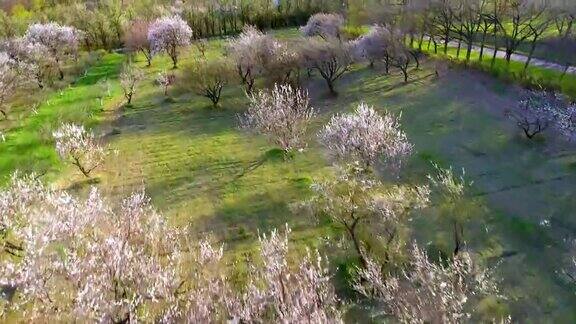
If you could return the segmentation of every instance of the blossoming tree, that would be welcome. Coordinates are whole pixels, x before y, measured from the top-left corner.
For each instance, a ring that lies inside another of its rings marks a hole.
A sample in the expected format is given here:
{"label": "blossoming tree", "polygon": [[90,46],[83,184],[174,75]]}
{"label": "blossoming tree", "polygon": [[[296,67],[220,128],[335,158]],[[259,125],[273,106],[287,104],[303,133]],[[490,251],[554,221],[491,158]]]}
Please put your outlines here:
{"label": "blossoming tree", "polygon": [[301,33],[306,36],[319,36],[323,38],[327,38],[331,37],[340,38],[340,31],[344,23],[343,17],[337,14],[318,13],[311,16],[308,21],[306,25],[300,28]]}
{"label": "blossoming tree", "polygon": [[96,139],[93,133],[85,129],[84,126],[66,123],[60,126],[60,128],[53,133],[57,153],[63,161],[67,161],[78,168],[85,177],[89,177],[91,172],[103,163],[106,153],[105,149]]}
{"label": "blossoming tree", "polygon": [[191,44],[192,30],[184,20],[178,16],[170,16],[159,18],[150,25],[148,33],[148,38],[153,53],[167,52],[173,63],[173,68],[177,68],[179,52],[180,48]]}
{"label": "blossoming tree", "polygon": [[0,258],[0,286],[11,291],[9,298],[0,299],[0,312],[18,312],[31,320],[64,322],[68,321],[125,322],[248,322],[340,322],[338,304],[324,258],[315,251],[297,259],[294,267],[288,260],[288,227],[284,235],[276,231],[260,237],[260,259],[249,262],[251,276],[243,290],[233,290],[231,280],[226,277],[222,246],[216,246],[205,240],[191,241],[184,230],[171,226],[150,204],[150,199],[141,191],[133,194],[116,205],[105,199],[98,190],[92,189],[86,198],[76,197],[66,192],[49,189],[32,176],[24,177],[15,176],[7,188],[0,191],[0,229],[10,232],[10,239],[18,243],[18,257]]}
{"label": "blossoming tree", "polygon": [[78,30],[72,27],[59,25],[58,23],[50,22],[51,23],[41,24],[39,23],[31,25],[26,32],[25,37],[28,41],[34,44],[40,44],[44,46],[56,63],[60,78],[63,79],[64,75],[62,68],[62,61],[69,55],[75,55],[78,50],[80,39],[82,37],[82,33]]}
{"label": "blossoming tree", "polygon": [[401,130],[398,117],[388,112],[381,115],[365,103],[361,103],[353,113],[334,116],[319,134],[319,140],[337,160],[342,160],[352,162],[359,162],[362,168],[370,168],[382,158],[386,165],[394,168],[399,167],[403,159],[411,154],[413,146],[408,140],[406,134]]}
{"label": "blossoming tree", "polygon": [[240,116],[241,126],[269,136],[271,140],[282,148],[286,153],[294,150],[305,148],[304,136],[310,121],[315,115],[314,110],[309,104],[308,94],[304,90],[296,89],[289,85],[275,85],[271,91],[261,91],[255,94],[249,96],[250,101],[250,105],[247,112]]}

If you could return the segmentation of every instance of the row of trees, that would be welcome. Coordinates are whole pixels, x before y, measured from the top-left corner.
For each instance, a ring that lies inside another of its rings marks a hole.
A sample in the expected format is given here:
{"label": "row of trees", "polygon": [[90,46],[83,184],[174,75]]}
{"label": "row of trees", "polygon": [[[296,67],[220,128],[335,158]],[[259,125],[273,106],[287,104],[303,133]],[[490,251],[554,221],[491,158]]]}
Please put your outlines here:
{"label": "row of trees", "polygon": [[[487,47],[503,51],[506,61],[510,62],[512,55],[521,49],[528,57],[525,67],[529,65],[537,45],[548,32],[555,31],[557,37],[562,39],[564,46],[575,44],[574,23],[576,19],[576,5],[573,1],[492,0],[412,0],[396,5],[390,1],[376,1],[370,4],[366,4],[358,11],[365,13],[351,12],[351,19],[360,22],[368,21],[382,23],[386,26],[402,29],[408,37],[407,41],[414,47],[422,49],[423,44],[429,40],[428,47],[433,46],[435,52],[443,51],[445,55],[451,45],[457,48],[457,56],[464,55],[467,63],[473,50],[479,50],[480,61],[490,59],[494,62],[496,58],[495,50],[486,58]],[[573,49],[558,46],[550,50],[564,53],[563,62],[567,67],[574,63]]]}
{"label": "row of trees", "polygon": [[199,80],[196,84],[200,86],[199,93],[205,93],[216,104],[219,96],[213,94],[220,93],[221,87],[226,83],[223,76],[232,76],[234,69],[249,95],[253,92],[257,79],[263,77],[268,85],[272,86],[277,83],[299,85],[303,71],[308,71],[308,76],[315,71],[324,80],[331,94],[337,94],[335,84],[351,67],[353,63],[367,61],[373,66],[375,62],[384,62],[388,74],[391,67],[397,67],[403,72],[405,81],[408,81],[410,63],[419,61],[417,55],[406,47],[401,33],[397,30],[391,31],[384,27],[375,26],[369,34],[355,41],[346,41],[340,37],[343,20],[340,16],[332,14],[318,14],[311,17],[308,23],[301,30],[306,38],[289,41],[281,41],[250,26],[246,26],[241,34],[229,42],[227,49],[227,56],[231,61],[224,60],[218,61],[219,69],[203,57],[196,62],[197,67],[188,73],[195,76],[189,80],[191,84],[195,84],[193,79]]}
{"label": "row of trees", "polygon": [[125,36],[126,27],[134,20],[152,21],[160,17],[170,15],[181,15],[193,29],[197,38],[236,34],[247,24],[254,25],[260,28],[272,28],[299,25],[304,24],[310,15],[320,11],[338,10],[341,6],[338,2],[326,0],[281,0],[277,1],[259,0],[189,0],[185,1],[159,0],[132,1],[122,0],[87,1],[81,0],[69,0],[64,2],[45,0],[37,0],[32,3],[14,3],[0,11],[0,37],[12,38],[23,33],[27,25],[39,21],[52,21],[72,26],[85,32],[84,45],[89,50],[101,48],[112,49],[121,47]]}
{"label": "row of trees", "polygon": [[69,26],[62,26],[56,23],[34,24],[29,27],[24,36],[7,40],[7,41],[0,43],[0,83],[0,110],[6,119],[8,115],[8,102],[16,93],[19,88],[35,83],[39,88],[43,88],[45,82],[55,72],[60,80],[64,78],[63,65],[68,58],[77,56],[80,42],[84,33]]}

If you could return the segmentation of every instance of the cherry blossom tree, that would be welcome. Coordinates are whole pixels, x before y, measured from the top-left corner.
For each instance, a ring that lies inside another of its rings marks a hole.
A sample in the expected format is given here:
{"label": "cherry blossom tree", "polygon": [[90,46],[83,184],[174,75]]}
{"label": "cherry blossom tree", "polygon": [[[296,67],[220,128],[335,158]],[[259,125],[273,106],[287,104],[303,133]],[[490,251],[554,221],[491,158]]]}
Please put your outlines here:
{"label": "cherry blossom tree", "polygon": [[380,158],[389,167],[398,168],[404,158],[411,154],[413,146],[408,140],[406,135],[400,128],[399,118],[388,112],[383,115],[378,114],[373,108],[361,102],[353,113],[333,116],[329,122],[321,131],[318,136],[320,141],[336,159],[351,162],[358,162],[363,169],[370,169]]}
{"label": "cherry blossom tree", "polygon": [[301,52],[303,63],[308,69],[317,70],[326,82],[331,94],[336,95],[335,86],[335,82],[347,72],[353,63],[351,47],[349,43],[344,43],[338,40],[329,39],[327,40],[315,38],[307,38],[301,46]]}
{"label": "cherry blossom tree", "polygon": [[175,75],[166,71],[158,73],[156,80],[157,84],[162,88],[165,97],[169,96],[168,95],[168,91],[169,87],[173,85],[175,81]]}
{"label": "cherry blossom tree", "polygon": [[370,31],[353,42],[354,53],[360,58],[369,62],[370,67],[373,67],[375,62],[384,60],[388,71],[390,56],[390,48],[392,40],[392,36],[390,32],[386,27],[376,25],[371,27]]}
{"label": "cherry blossom tree", "polygon": [[70,163],[78,168],[85,177],[89,177],[91,172],[103,163],[106,155],[105,149],[96,139],[93,133],[85,129],[84,126],[74,124],[64,123],[53,134],[55,142],[56,151],[62,160]]}
{"label": "cherry blossom tree", "polygon": [[126,46],[131,52],[138,53],[138,52],[143,54],[147,62],[147,66],[150,67],[152,61],[153,55],[151,46],[148,37],[150,25],[149,21],[141,20],[136,20],[131,23],[126,32],[124,42]]}
{"label": "cherry blossom tree", "polygon": [[15,94],[16,90],[28,82],[29,78],[29,72],[32,68],[28,64],[19,62],[10,57],[7,52],[0,52],[0,112],[6,120],[8,117],[8,102]]}
{"label": "cherry blossom tree", "polygon": [[460,323],[469,321],[471,315],[467,310],[477,311],[476,301],[482,296],[497,294],[497,285],[491,278],[488,272],[482,269],[474,263],[469,253],[462,253],[445,265],[441,262],[437,263],[431,262],[426,252],[414,244],[411,253],[409,266],[398,275],[382,274],[380,265],[375,261],[369,258],[366,267],[358,269],[358,277],[354,286],[357,291],[366,296],[382,302],[387,313],[393,316],[403,323]]}
{"label": "cherry blossom tree", "polygon": [[302,57],[300,52],[297,47],[288,42],[276,41],[271,57],[263,62],[263,73],[268,85],[273,85],[277,83],[282,84],[291,84],[295,86],[299,85],[299,80],[300,70],[302,66]]}
{"label": "cherry blossom tree", "polygon": [[44,86],[44,82],[49,73],[55,65],[55,61],[51,59],[47,49],[44,45],[37,43],[32,43],[23,37],[18,38],[14,38],[6,41],[2,44],[2,48],[11,58],[17,62],[23,74],[27,75],[30,79],[34,79],[41,90]]}
{"label": "cherry blossom tree", "polygon": [[262,74],[268,61],[274,57],[275,49],[279,46],[277,41],[270,36],[263,33],[254,27],[247,25],[239,36],[231,40],[228,45],[228,50],[236,63],[239,76],[246,88],[246,91],[249,95],[253,90],[256,78]]}
{"label": "cherry blossom tree", "polygon": [[56,63],[60,78],[63,79],[64,75],[62,68],[62,61],[69,55],[76,55],[82,33],[78,30],[69,26],[62,26],[57,23],[52,22],[43,24],[38,23],[30,25],[25,35],[26,40],[33,44],[40,44],[44,46]]}
{"label": "cherry blossom tree", "polygon": [[4,311],[20,314],[29,320],[50,321],[147,322],[151,321],[174,322],[222,322],[226,321],[267,322],[340,322],[337,300],[324,259],[315,251],[295,260],[294,267],[288,260],[288,229],[283,236],[276,231],[260,237],[260,259],[247,262],[251,275],[247,285],[239,292],[232,289],[231,280],[226,277],[223,261],[223,247],[213,245],[207,240],[191,241],[185,230],[171,226],[150,204],[150,200],[142,191],[134,193],[117,205],[106,200],[94,187],[85,199],[65,192],[51,189],[34,178],[14,176],[8,188],[0,190],[0,223],[20,245],[18,258],[0,258],[0,285],[11,288],[14,292],[13,298],[0,300]]}
{"label": "cherry blossom tree", "polygon": [[507,115],[516,122],[517,126],[521,129],[527,138],[530,139],[550,128],[557,130],[563,136],[569,140],[573,140],[576,135],[576,104],[572,103],[561,95],[552,92],[540,91],[530,91],[524,95],[519,102],[518,107],[507,111]]}
{"label": "cherry blossom tree", "polygon": [[306,146],[304,139],[308,124],[315,114],[314,110],[309,104],[309,100],[307,92],[293,87],[289,85],[275,85],[271,91],[261,91],[255,94],[249,96],[250,101],[250,105],[247,112],[240,116],[241,127],[251,129],[259,133],[267,135],[274,143],[278,145],[287,153],[294,150],[302,149]]}
{"label": "cherry blossom tree", "polygon": [[306,36],[319,36],[323,38],[327,38],[331,37],[336,38],[340,38],[340,31],[344,23],[343,17],[337,14],[318,13],[311,16],[308,21],[306,25],[300,28],[301,33]]}
{"label": "cherry blossom tree", "polygon": [[168,227],[163,218],[150,207],[149,200],[141,191],[124,200],[118,208],[112,208],[95,188],[86,199],[78,198],[67,193],[52,190],[29,178],[22,180],[15,179],[10,187],[1,193],[1,214],[12,220],[10,229],[14,238],[21,243],[22,252],[19,259],[2,259],[0,269],[2,285],[14,287],[18,296],[7,305],[11,311],[20,311],[26,318],[62,321],[70,320],[116,322],[152,319],[147,312],[139,312],[144,306],[158,303],[174,293],[179,284],[176,277],[179,252],[178,247],[177,230]]}
{"label": "cherry blossom tree", "polygon": [[307,253],[303,258],[299,260],[295,268],[290,267],[287,261],[288,251],[288,236],[291,230],[287,227],[283,236],[275,230],[268,236],[263,234],[259,239],[262,263],[251,267],[250,279],[245,292],[239,299],[236,307],[232,308],[231,317],[240,322],[255,322],[261,320],[271,322],[294,323],[304,322],[315,323],[341,323],[340,315],[337,307],[338,301],[333,288],[329,282],[330,278],[326,261],[317,251]]}
{"label": "cherry blossom tree", "polygon": [[128,105],[130,105],[133,97],[135,93],[137,85],[144,77],[144,73],[139,69],[132,64],[129,63],[124,65],[120,74],[120,83],[123,90],[124,96],[126,100]]}
{"label": "cherry blossom tree", "polygon": [[425,208],[428,204],[430,192],[428,186],[412,186],[398,185],[386,186],[373,175],[366,173],[355,164],[338,167],[334,176],[324,180],[314,182],[312,188],[314,195],[312,199],[302,205],[308,208],[318,217],[328,217],[337,225],[342,227],[346,236],[352,244],[357,255],[362,265],[367,266],[365,237],[371,237],[374,243],[380,243],[377,250],[384,255],[385,262],[392,262],[402,249],[405,242],[404,234],[406,227],[406,222],[412,210]]}
{"label": "cherry blossom tree", "polygon": [[169,56],[173,63],[173,68],[177,68],[179,49],[181,47],[187,46],[191,44],[192,30],[184,20],[178,16],[169,16],[158,19],[150,25],[148,35],[148,40],[152,49],[152,53],[157,53],[165,51]]}

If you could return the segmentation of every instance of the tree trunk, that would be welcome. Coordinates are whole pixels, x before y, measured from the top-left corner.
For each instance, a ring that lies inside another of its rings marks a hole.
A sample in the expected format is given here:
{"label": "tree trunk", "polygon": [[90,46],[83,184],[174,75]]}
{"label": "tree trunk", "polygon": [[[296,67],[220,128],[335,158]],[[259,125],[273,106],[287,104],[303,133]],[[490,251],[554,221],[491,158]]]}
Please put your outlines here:
{"label": "tree trunk", "polygon": [[472,45],[472,40],[469,40],[469,41],[467,45],[466,62],[466,64],[468,64],[470,60],[472,49],[473,43]]}
{"label": "tree trunk", "polygon": [[459,224],[455,221],[454,220],[453,227],[454,235],[454,239],[455,247],[453,252],[453,256],[457,256],[461,249],[461,240],[460,235]]}
{"label": "tree trunk", "polygon": [[458,41],[458,43],[456,57],[458,60],[460,55],[461,49],[461,44],[462,42],[460,38]]}
{"label": "tree trunk", "polygon": [[531,43],[531,47],[526,61],[523,69],[523,73],[527,73],[526,72],[533,56],[536,46],[536,42],[539,35],[535,34],[533,39]]}
{"label": "tree trunk", "polygon": [[422,51],[422,47],[424,38],[424,33],[422,33],[419,40],[418,47],[418,51],[422,52],[420,51]]}
{"label": "tree trunk", "polygon": [[559,79],[559,82],[562,82],[563,79],[567,73],[568,70],[570,66],[569,62],[564,68],[562,73]]}
{"label": "tree trunk", "polygon": [[481,43],[479,58],[479,61],[482,62],[483,58],[484,51],[486,38],[487,32],[486,27],[483,32]]}
{"label": "tree trunk", "polygon": [[367,262],[362,251],[362,249],[359,240],[356,236],[355,230],[355,226],[349,227],[350,226],[345,226],[353,242],[354,246],[355,249],[360,259],[360,261],[363,267],[367,267]]}
{"label": "tree trunk", "polygon": [[173,64],[173,69],[177,69],[178,59],[176,55],[172,55],[171,57]]}
{"label": "tree trunk", "polygon": [[513,50],[509,48],[506,48],[506,52],[505,57],[506,62],[509,64],[511,60],[511,55],[513,54]]}
{"label": "tree trunk", "polygon": [[331,95],[336,96],[337,96],[338,93],[335,90],[333,81],[332,81],[328,79],[326,79],[326,82],[329,89]]}
{"label": "tree trunk", "polygon": [[491,63],[491,68],[493,68],[495,64],[497,56],[498,50],[499,50],[497,37],[496,30],[494,33],[494,48]]}

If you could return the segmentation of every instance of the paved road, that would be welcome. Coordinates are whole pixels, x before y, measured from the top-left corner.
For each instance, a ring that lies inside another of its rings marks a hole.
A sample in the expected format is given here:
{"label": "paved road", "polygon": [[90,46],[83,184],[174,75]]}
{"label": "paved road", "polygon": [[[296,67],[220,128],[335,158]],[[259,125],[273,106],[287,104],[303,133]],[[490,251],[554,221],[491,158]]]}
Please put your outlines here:
{"label": "paved road", "polygon": [[[532,58],[530,62],[531,66],[546,68],[563,72],[565,68],[563,65],[536,58]],[[528,57],[522,54],[512,54],[511,59],[513,61],[524,63],[527,61]],[[495,50],[489,47],[484,47],[484,57],[488,57],[491,58]],[[505,58],[506,53],[502,50],[497,50],[496,56],[500,58]],[[567,71],[568,74],[576,74],[576,66],[570,66]],[[461,55],[465,57],[466,49],[466,43],[463,42]],[[455,41],[449,42],[449,46],[456,48],[459,44]],[[473,45],[473,50],[478,52],[481,50],[480,46]],[[444,42],[439,42],[439,52],[442,45]]]}

